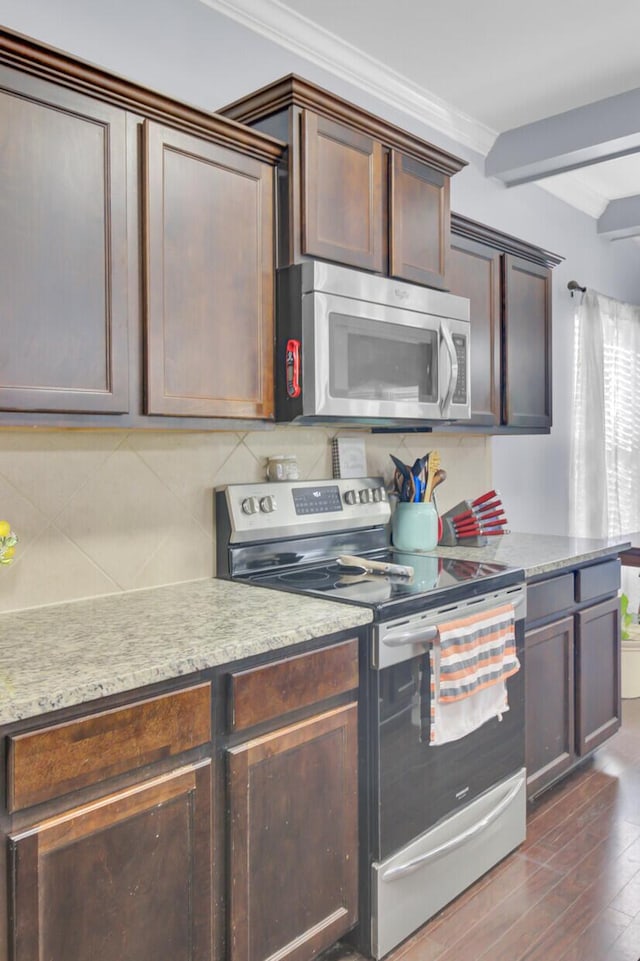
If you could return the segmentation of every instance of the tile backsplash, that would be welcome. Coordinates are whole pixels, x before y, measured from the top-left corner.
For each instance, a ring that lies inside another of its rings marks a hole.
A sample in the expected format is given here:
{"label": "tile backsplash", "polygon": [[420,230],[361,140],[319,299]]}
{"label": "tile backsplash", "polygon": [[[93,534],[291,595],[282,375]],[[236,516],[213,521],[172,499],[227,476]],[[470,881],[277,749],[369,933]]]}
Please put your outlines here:
{"label": "tile backsplash", "polygon": [[[0,519],[8,519],[19,538],[15,562],[0,568],[0,612],[207,577],[215,574],[215,545],[213,489],[222,484],[265,479],[266,457],[278,453],[296,454],[302,479],[331,478],[331,441],[336,432],[330,429],[285,427],[253,432],[188,433],[182,432],[0,431]],[[464,497],[481,493],[491,485],[490,440],[479,435],[365,434],[368,474],[392,478],[391,452],[410,463],[427,450],[439,449],[448,477],[437,493],[440,510],[445,510]]]}

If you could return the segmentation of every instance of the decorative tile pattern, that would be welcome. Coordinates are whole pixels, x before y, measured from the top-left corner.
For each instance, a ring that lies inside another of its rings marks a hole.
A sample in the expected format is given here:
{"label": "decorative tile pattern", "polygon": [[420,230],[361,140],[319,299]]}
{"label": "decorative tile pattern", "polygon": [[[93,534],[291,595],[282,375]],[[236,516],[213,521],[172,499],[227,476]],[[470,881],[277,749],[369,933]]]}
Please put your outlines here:
{"label": "decorative tile pattern", "polygon": [[[215,573],[214,488],[225,483],[264,480],[266,459],[274,453],[295,453],[302,480],[331,477],[331,440],[336,433],[354,433],[350,430],[283,426],[250,432],[116,431],[0,431],[0,518],[10,520],[20,539],[15,563],[0,570],[0,613],[104,594],[210,577]],[[489,439],[478,436],[414,434],[372,434],[364,430],[369,473],[392,481],[391,452],[411,463],[427,450],[438,448],[449,477],[439,491],[441,510],[453,505],[464,494],[480,492],[491,484]]]}

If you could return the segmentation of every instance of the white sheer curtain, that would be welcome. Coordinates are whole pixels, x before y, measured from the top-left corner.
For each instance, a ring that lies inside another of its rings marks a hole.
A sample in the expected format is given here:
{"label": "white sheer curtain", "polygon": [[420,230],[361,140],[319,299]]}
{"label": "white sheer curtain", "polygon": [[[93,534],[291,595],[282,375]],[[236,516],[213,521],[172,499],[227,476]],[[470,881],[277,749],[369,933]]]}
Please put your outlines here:
{"label": "white sheer curtain", "polygon": [[630,306],[587,289],[576,311],[575,325],[573,396],[574,403],[571,493],[571,530],[575,536],[606,537],[640,530],[640,307]]}

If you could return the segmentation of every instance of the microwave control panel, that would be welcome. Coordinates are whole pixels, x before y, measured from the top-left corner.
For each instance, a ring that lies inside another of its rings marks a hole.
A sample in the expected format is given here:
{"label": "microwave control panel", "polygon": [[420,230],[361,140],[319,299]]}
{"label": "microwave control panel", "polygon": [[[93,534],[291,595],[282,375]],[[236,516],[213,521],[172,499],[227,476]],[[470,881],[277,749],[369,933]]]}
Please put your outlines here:
{"label": "microwave control panel", "polygon": [[467,404],[467,338],[462,335],[453,333],[452,337],[457,356],[458,368],[458,374],[455,389],[452,400],[454,404]]}

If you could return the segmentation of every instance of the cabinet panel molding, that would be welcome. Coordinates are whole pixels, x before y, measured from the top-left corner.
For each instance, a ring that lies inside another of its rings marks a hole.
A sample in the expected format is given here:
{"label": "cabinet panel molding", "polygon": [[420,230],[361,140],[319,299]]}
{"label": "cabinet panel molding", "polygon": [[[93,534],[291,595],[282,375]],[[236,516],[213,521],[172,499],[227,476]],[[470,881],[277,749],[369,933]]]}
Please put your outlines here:
{"label": "cabinet panel molding", "polygon": [[147,121],[144,126],[145,158],[146,364],[146,407],[149,414],[208,417],[273,417],[273,171],[270,166],[217,145]]}

